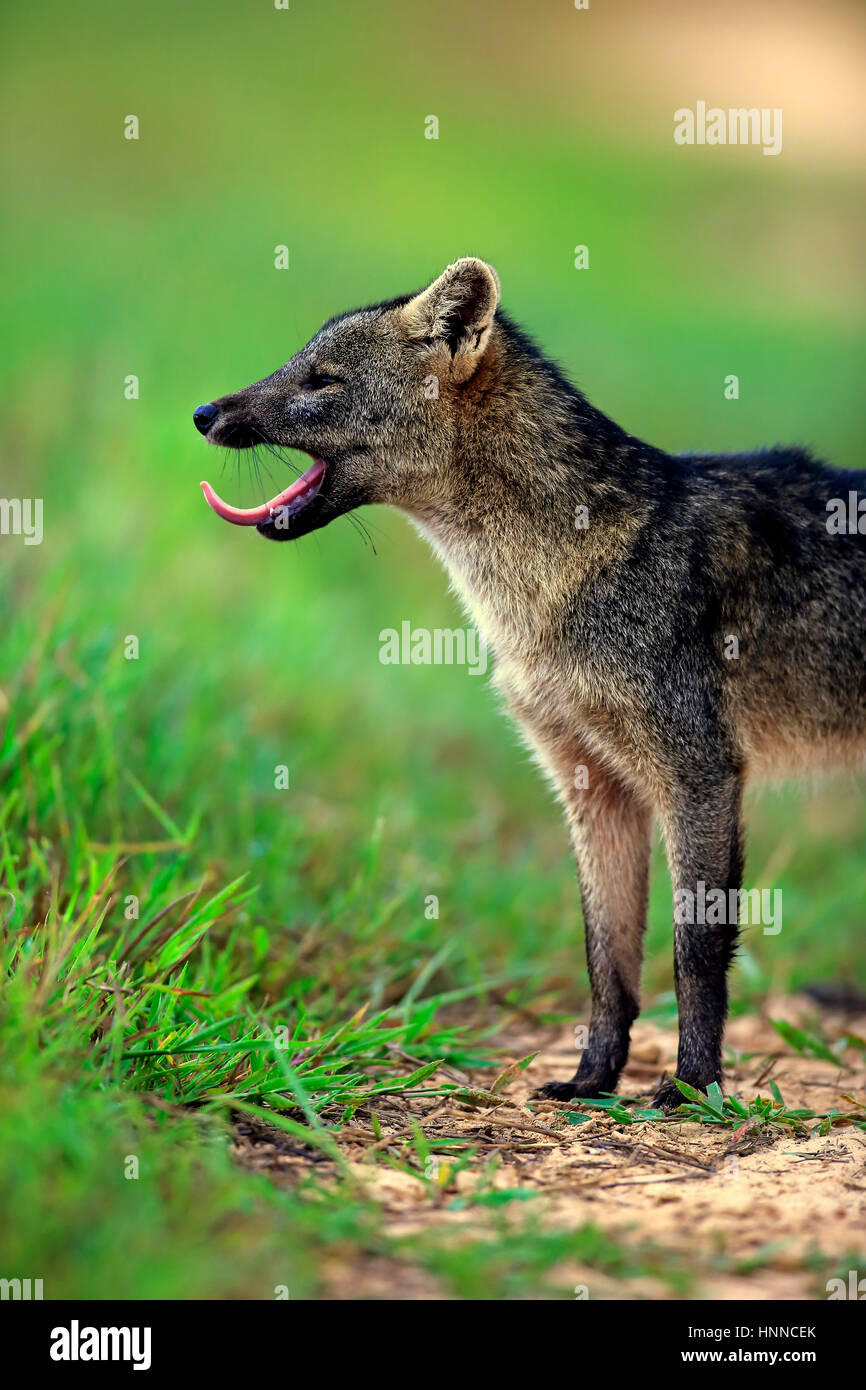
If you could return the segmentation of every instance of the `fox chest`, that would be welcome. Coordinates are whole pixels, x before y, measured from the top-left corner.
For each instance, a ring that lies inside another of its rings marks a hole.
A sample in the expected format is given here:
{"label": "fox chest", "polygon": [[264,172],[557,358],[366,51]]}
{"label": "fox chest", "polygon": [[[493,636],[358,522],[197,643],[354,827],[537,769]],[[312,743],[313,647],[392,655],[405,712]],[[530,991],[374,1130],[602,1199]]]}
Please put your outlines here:
{"label": "fox chest", "polygon": [[610,691],[593,687],[586,675],[573,664],[537,658],[529,661],[509,660],[507,656],[497,661],[493,681],[504,701],[506,708],[538,760],[557,782],[568,779],[589,759],[619,764],[633,761],[621,714]]}

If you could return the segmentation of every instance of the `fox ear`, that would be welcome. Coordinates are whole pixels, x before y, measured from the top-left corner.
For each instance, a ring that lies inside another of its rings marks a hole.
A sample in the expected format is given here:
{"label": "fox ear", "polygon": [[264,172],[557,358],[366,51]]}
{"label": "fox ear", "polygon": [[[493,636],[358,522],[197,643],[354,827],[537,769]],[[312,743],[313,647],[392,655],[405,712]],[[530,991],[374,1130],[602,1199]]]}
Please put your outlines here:
{"label": "fox ear", "polygon": [[404,323],[411,338],[447,348],[451,355],[455,375],[458,380],[465,380],[472,374],[486,347],[490,329],[499,300],[499,280],[494,269],[479,258],[466,257],[454,262],[428,287],[408,302],[403,311]]}

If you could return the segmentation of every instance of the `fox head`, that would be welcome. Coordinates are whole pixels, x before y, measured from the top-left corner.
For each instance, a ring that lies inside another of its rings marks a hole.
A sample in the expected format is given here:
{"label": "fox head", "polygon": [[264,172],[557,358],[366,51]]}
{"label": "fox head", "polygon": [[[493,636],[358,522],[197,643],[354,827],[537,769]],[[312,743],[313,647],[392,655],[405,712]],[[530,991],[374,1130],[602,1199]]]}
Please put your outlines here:
{"label": "fox head", "polygon": [[300,351],[269,377],[196,409],[193,422],[210,443],[236,448],[266,446],[298,449],[315,461],[299,481],[264,507],[241,513],[225,505],[203,484],[210,504],[229,520],[255,525],[268,539],[291,540],[309,533],[363,504],[392,504],[420,517],[459,479],[448,479],[462,416],[480,390],[499,298],[499,281],[494,269],[478,258],[460,258],[421,292],[335,316]]}

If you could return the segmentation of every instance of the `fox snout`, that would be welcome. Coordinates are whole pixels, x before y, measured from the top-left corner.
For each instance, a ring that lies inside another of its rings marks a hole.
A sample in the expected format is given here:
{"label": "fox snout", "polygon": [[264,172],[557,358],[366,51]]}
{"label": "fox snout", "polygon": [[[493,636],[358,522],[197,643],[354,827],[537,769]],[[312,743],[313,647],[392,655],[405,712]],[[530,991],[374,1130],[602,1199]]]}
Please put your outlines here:
{"label": "fox snout", "polygon": [[[256,527],[261,535],[271,540],[295,540],[370,499],[349,459],[341,454],[339,437],[333,443],[303,398],[304,394],[285,372],[195,408],[192,422],[209,444],[250,452],[253,459],[264,464],[281,463],[300,475],[290,485],[256,507],[240,508],[223,501],[208,483],[202,482],[202,489],[209,506],[223,519],[237,526]],[[308,454],[309,466],[302,473],[287,450]],[[264,451],[257,459],[256,450]]]}
{"label": "fox snout", "polygon": [[229,448],[248,449],[263,442],[267,437],[264,421],[257,423],[257,402],[248,389],[198,406],[193,413],[193,422],[196,428],[210,443]]}

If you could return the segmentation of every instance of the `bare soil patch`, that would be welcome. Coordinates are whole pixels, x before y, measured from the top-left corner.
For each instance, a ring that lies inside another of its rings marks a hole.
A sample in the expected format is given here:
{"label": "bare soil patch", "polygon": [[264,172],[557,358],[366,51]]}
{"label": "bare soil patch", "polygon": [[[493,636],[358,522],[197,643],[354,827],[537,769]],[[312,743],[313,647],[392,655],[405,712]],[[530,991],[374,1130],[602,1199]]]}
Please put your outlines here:
{"label": "bare soil patch", "polygon": [[[750,1125],[740,1129],[678,1121],[621,1123],[602,1113],[576,1124],[567,1119],[582,1107],[540,1100],[533,1091],[544,1080],[569,1076],[575,1057],[571,1030],[551,1032],[545,1040],[517,1029],[499,1039],[505,1067],[543,1044],[537,1059],[504,1083],[495,1101],[483,1098],[493,1079],[490,1072],[450,1076],[480,1089],[476,1100],[388,1097],[372,1111],[361,1111],[334,1133],[361,1193],[381,1209],[387,1235],[408,1238],[447,1234],[457,1241],[487,1239],[502,1225],[531,1218],[544,1230],[561,1231],[592,1224],[630,1249],[655,1249],[687,1271],[691,1298],[804,1299],[824,1296],[828,1262],[839,1266],[866,1250],[866,1133],[853,1124],[834,1126],[826,1136],[808,1132],[817,1121],[807,1120],[800,1132]],[[770,999],[761,1013],[730,1021],[726,1041],[740,1059],[727,1073],[727,1090],[747,1102],[775,1081],[788,1107],[851,1112],[866,1104],[866,1056],[851,1046],[842,1055],[844,1066],[788,1053],[769,1017],[813,1027],[818,1016],[824,1036],[866,1035],[866,1015],[823,1009],[801,996]],[[335,1165],[265,1127],[241,1125],[236,1134],[238,1161],[289,1182],[315,1171],[325,1185],[336,1181]],[[362,1269],[333,1266],[327,1280],[334,1297],[437,1297],[437,1284],[423,1271],[377,1257]],[[625,1096],[650,1095],[662,1072],[674,1070],[676,1032],[648,1021],[635,1025],[631,1058],[619,1089]],[[592,1297],[676,1297],[672,1283],[650,1277],[620,1281],[576,1266],[562,1271],[563,1282],[586,1283]],[[419,1156],[416,1125],[431,1146],[444,1139],[458,1142],[425,1162]]]}

